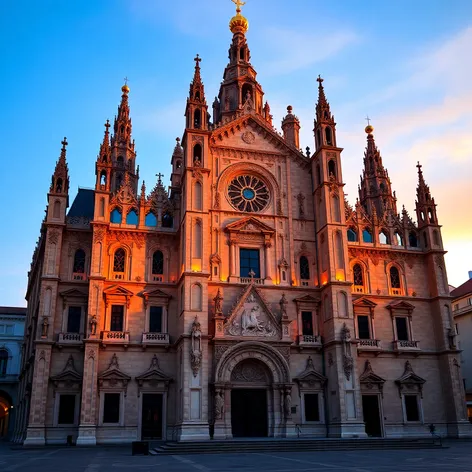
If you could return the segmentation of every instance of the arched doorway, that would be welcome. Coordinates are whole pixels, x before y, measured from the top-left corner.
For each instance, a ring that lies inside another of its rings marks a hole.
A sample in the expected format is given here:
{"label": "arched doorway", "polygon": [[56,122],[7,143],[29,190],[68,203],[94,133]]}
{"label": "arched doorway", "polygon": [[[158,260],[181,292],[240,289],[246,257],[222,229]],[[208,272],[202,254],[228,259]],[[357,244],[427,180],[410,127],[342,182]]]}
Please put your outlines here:
{"label": "arched doorway", "polygon": [[0,390],[0,438],[5,438],[8,434],[10,415],[10,411],[12,406],[10,396],[4,392]]}
{"label": "arched doorway", "polygon": [[291,416],[291,390],[292,386],[289,367],[286,360],[279,351],[264,343],[256,341],[245,341],[236,344],[226,350],[218,361],[215,372],[214,421],[214,439],[227,439],[235,437],[286,437],[295,431]]}
{"label": "arched doorway", "polygon": [[231,374],[231,428],[233,437],[267,437],[268,433],[268,408],[270,401],[270,397],[269,390],[272,384],[272,379],[269,371],[264,363],[256,359],[246,359],[237,364]]}

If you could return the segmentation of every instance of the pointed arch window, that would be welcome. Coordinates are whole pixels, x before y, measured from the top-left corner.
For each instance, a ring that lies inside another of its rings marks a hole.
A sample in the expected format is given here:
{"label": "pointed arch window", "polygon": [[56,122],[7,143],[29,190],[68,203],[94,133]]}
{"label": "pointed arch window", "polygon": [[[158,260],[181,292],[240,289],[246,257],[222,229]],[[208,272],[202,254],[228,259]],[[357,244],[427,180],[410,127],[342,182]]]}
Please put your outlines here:
{"label": "pointed arch window", "polygon": [[56,190],[55,188],[56,193],[61,193],[63,188],[63,183],[62,178],[58,178],[56,182]]}
{"label": "pointed arch window", "polygon": [[194,128],[196,129],[200,129],[202,120],[201,113],[200,109],[196,109],[194,112]]}
{"label": "pointed arch window", "polygon": [[364,276],[362,266],[359,264],[355,264],[353,267],[354,290],[354,292],[359,293],[363,293],[365,292],[364,285]]}
{"label": "pointed arch window", "polygon": [[331,196],[332,210],[332,217],[334,222],[341,222],[341,218],[340,205],[339,197],[335,194]]}
{"label": "pointed arch window", "polygon": [[328,173],[329,177],[334,176],[332,177],[336,178],[336,164],[334,160],[332,158],[328,163]]}
{"label": "pointed arch window", "polygon": [[157,218],[155,214],[152,211],[148,213],[145,218],[145,225],[150,227],[154,227],[157,226]]}
{"label": "pointed arch window", "polygon": [[75,251],[73,265],[73,280],[85,280],[85,256],[86,258],[85,252],[83,249],[79,249]]}
{"label": "pointed arch window", "polygon": [[138,215],[136,210],[134,209],[132,209],[127,215],[126,220],[126,224],[133,225],[137,225],[138,223]]}
{"label": "pointed arch window", "polygon": [[0,349],[0,377],[5,377],[7,373],[7,367],[9,358],[8,351],[5,349]]}
{"label": "pointed arch window", "polygon": [[348,242],[356,242],[358,241],[358,237],[357,232],[354,228],[349,228],[347,232],[347,236]]}
{"label": "pointed arch window", "polygon": [[435,223],[434,215],[431,209],[428,209],[428,214],[429,220],[431,223]]}
{"label": "pointed arch window", "polygon": [[398,246],[404,246],[404,241],[402,232],[398,230],[395,230],[394,237],[395,244]]}
{"label": "pointed arch window", "polygon": [[365,243],[371,243],[373,242],[372,231],[368,228],[364,228],[362,232],[362,236],[364,244]]}
{"label": "pointed arch window", "polygon": [[122,214],[120,210],[121,209],[116,208],[114,209],[113,209],[110,215],[110,222],[113,223],[118,223],[118,224],[122,222]]}
{"label": "pointed arch window", "polygon": [[53,216],[55,219],[59,219],[60,217],[60,215],[61,205],[59,201],[55,201],[54,203],[53,210]]}
{"label": "pointed arch window", "polygon": [[409,242],[409,246],[412,247],[418,247],[418,238],[416,232],[412,231],[410,231],[408,236]]}
{"label": "pointed arch window", "polygon": [[197,210],[202,210],[202,196],[203,192],[202,191],[202,185],[198,180],[194,185],[194,208]]}
{"label": "pointed arch window", "polygon": [[194,226],[193,243],[193,258],[197,258],[198,259],[202,257],[202,225],[201,221],[197,221]]}
{"label": "pointed arch window", "polygon": [[191,310],[197,311],[201,311],[202,309],[202,288],[200,284],[193,284],[191,288]]}
{"label": "pointed arch window", "polygon": [[105,170],[103,170],[100,175],[100,185],[103,189],[106,185],[107,175]]}
{"label": "pointed arch window", "polygon": [[113,266],[114,278],[122,280],[124,277],[126,261],[126,253],[124,249],[120,248],[115,251],[113,261]]}
{"label": "pointed arch window", "polygon": [[380,244],[382,244],[386,245],[390,244],[390,237],[387,231],[388,230],[382,229],[379,234],[379,240]]}
{"label": "pointed arch window", "polygon": [[401,295],[402,293],[402,287],[401,282],[400,273],[397,267],[396,266],[392,266],[389,271],[390,286],[391,294],[394,295]]}
{"label": "pointed arch window", "polygon": [[100,198],[99,207],[99,215],[100,217],[104,217],[105,211],[105,201],[104,197],[102,197]]}
{"label": "pointed arch window", "polygon": [[197,143],[193,148],[193,165],[197,167],[201,166],[202,160],[202,148],[201,144]]}
{"label": "pointed arch window", "polygon": [[171,213],[167,211],[163,214],[162,219],[162,227],[165,228],[173,228],[173,217]]}
{"label": "pointed arch window", "polygon": [[433,230],[433,242],[435,246],[440,246],[440,245],[439,233],[437,229]]}
{"label": "pointed arch window", "polygon": [[325,128],[325,130],[326,144],[331,146],[333,144],[332,137],[332,131],[330,127],[329,126]]}
{"label": "pointed arch window", "polygon": [[163,280],[164,266],[164,257],[162,251],[158,250],[153,253],[152,260],[152,280],[155,281],[162,282]]}
{"label": "pointed arch window", "polygon": [[300,265],[300,273],[301,285],[308,285],[308,281],[310,280],[310,270],[308,258],[305,256],[301,256],[299,261]]}

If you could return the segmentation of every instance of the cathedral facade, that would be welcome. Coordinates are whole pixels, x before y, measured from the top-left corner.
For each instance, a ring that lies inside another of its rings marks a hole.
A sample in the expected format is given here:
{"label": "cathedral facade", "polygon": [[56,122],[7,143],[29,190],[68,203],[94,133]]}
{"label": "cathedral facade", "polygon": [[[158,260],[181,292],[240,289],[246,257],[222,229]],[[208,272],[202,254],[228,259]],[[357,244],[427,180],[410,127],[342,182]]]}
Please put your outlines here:
{"label": "cathedral facade", "polygon": [[46,215],[28,277],[28,308],[17,417],[14,439],[27,445],[75,442],[79,445],[127,442],[143,439],[184,440],[227,439],[238,437],[407,437],[428,435],[431,423],[441,435],[460,437],[470,435],[450,304],[441,233],[434,202],[419,165],[415,222],[404,208],[400,212],[370,126],[366,127],[367,143],[358,201],[352,208],[344,198],[341,151],[334,119],[320,76],[314,123],[314,150],[300,151],[299,121],[289,106],[280,133],[274,129],[268,103],[251,62],[246,35],[248,24],[239,7],[229,26],[233,35],[223,81],[209,113],[198,55],[185,109],[186,127],[171,156],[172,175],[167,189],[160,174],[150,193],[139,181],[129,105],[130,89],[125,85],[112,129],[108,120],[95,164],[96,180],[94,190],[80,189],[70,208],[65,139],[53,174]]}

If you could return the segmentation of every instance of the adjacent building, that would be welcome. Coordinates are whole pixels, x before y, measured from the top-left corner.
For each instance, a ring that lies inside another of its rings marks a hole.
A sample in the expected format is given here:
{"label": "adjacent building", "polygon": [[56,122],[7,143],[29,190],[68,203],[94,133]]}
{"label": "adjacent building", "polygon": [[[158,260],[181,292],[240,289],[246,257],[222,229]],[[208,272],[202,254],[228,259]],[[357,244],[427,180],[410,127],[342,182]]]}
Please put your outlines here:
{"label": "adjacent building", "polygon": [[470,271],[468,280],[451,292],[455,329],[458,338],[457,345],[461,351],[462,372],[467,404],[468,418],[472,423],[472,271]]}
{"label": "adjacent building", "polygon": [[24,334],[25,322],[26,308],[14,307],[0,307],[0,439],[7,439],[11,437],[15,421],[15,415],[17,404],[18,377],[20,372],[20,366]]}
{"label": "adjacent building", "polygon": [[30,445],[65,442],[69,435],[80,445],[130,441],[143,438],[177,440],[229,439],[236,437],[403,437],[429,435],[428,425],[434,423],[441,435],[461,437],[471,434],[464,399],[460,355],[456,345],[441,232],[436,205],[419,164],[415,219],[397,205],[397,200],[370,125],[366,128],[367,138],[358,201],[351,207],[344,195],[342,148],[337,136],[337,126],[320,76],[314,118],[314,148],[301,151],[299,138],[300,122],[289,105],[278,133],[251,58],[247,37],[248,23],[238,8],[230,23],[229,59],[217,97],[209,106],[198,56],[186,101],[184,130],[172,153],[170,185],[166,188],[161,172],[150,191],[139,179],[132,129],[129,86],[124,85],[114,124],[107,123],[96,161],[94,190],[80,189],[69,207],[69,179],[65,138],[52,178],[46,214],[28,278],[27,334],[20,386],[21,398],[15,440]]}

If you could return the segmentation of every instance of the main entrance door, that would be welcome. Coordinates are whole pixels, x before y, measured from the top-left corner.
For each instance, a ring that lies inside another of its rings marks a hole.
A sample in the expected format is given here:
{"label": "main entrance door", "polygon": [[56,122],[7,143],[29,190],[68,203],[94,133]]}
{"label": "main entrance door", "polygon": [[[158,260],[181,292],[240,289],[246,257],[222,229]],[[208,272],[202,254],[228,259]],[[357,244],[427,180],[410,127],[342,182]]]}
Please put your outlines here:
{"label": "main entrance door", "polygon": [[380,414],[379,399],[377,395],[363,395],[362,397],[363,413],[365,425],[366,434],[370,437],[382,437],[382,431]]}
{"label": "main entrance door", "polygon": [[163,405],[163,394],[143,394],[142,407],[142,422],[141,439],[162,439],[162,435],[163,419],[162,415],[163,413],[162,409]]}
{"label": "main entrance door", "polygon": [[267,400],[267,391],[264,389],[233,389],[231,392],[231,411],[232,433],[233,437],[267,437],[268,431]]}

